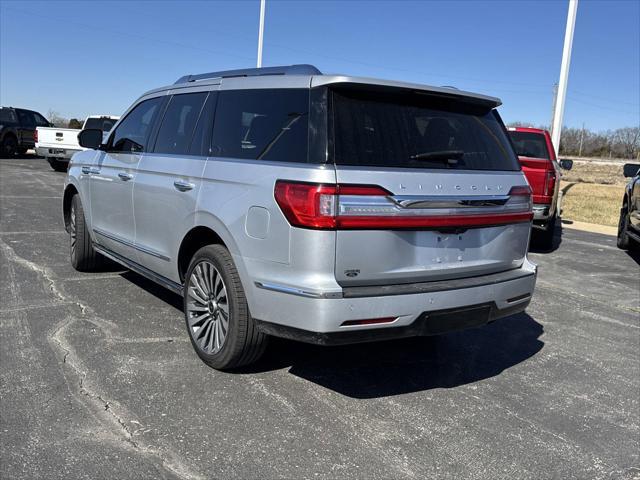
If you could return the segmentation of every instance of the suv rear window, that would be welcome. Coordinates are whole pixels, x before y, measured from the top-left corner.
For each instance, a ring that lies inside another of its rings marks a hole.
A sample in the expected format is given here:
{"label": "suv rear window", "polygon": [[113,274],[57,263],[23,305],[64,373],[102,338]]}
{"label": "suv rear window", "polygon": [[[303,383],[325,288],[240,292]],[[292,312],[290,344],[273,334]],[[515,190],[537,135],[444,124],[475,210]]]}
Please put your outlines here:
{"label": "suv rear window", "polygon": [[544,159],[549,159],[549,153],[547,148],[545,136],[539,133],[531,132],[510,131],[509,133],[517,155],[526,157]]}
{"label": "suv rear window", "polygon": [[462,101],[425,94],[398,92],[368,92],[347,90],[343,91],[335,90],[333,94],[333,112],[334,162],[339,165],[346,165],[415,168],[452,168],[470,170],[491,170],[516,171],[520,168],[503,126],[496,112],[484,106],[467,104]]}
{"label": "suv rear window", "polygon": [[254,90],[220,91],[215,117],[212,144],[212,155],[224,157],[291,162],[307,162],[309,93],[308,89],[258,89]]}

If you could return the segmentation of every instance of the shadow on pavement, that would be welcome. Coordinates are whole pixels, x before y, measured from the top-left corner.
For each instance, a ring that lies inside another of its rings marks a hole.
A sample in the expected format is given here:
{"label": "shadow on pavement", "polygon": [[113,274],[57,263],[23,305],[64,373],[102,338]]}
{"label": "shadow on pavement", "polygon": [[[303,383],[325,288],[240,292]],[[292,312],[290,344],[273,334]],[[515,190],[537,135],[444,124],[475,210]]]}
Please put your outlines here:
{"label": "shadow on pavement", "polygon": [[633,252],[628,250],[627,249],[626,254],[632,259],[640,266],[640,251]]}
{"label": "shadow on pavement", "polygon": [[[472,383],[495,376],[535,355],[543,348],[544,344],[539,338],[543,332],[543,326],[525,312],[493,322],[483,327],[431,337],[423,337],[331,347],[324,347],[296,342],[278,338],[271,338],[264,357],[254,365],[238,370],[236,374],[252,374],[288,368],[289,373],[349,397],[362,399],[384,397],[439,388],[450,388]],[[182,316],[182,297],[177,295],[133,272],[128,271],[121,274],[124,278],[157,297],[176,309],[176,314]]]}
{"label": "shadow on pavement", "polygon": [[31,159],[35,160],[45,158],[35,154],[30,151],[26,152],[28,153],[22,154],[15,154],[14,156],[8,157],[0,153],[0,160],[27,160]]}
{"label": "shadow on pavement", "polygon": [[539,338],[544,328],[525,312],[514,316],[499,320],[484,327],[432,337],[423,337],[336,347],[321,347],[277,339],[271,342],[263,359],[246,373],[264,371],[289,367],[289,373],[349,397],[362,399],[384,397],[439,388],[450,388],[472,383],[495,376],[507,369],[531,357],[541,350],[544,344]]}

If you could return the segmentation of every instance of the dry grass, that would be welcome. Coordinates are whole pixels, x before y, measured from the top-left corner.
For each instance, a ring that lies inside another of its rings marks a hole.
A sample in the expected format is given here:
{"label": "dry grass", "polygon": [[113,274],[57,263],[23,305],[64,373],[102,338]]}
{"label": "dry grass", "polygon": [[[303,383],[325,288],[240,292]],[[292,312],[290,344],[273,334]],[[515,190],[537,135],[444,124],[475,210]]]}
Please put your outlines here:
{"label": "dry grass", "polygon": [[562,181],[561,188],[565,193],[562,207],[564,220],[572,220],[611,226],[617,226],[622,201],[624,192],[624,183],[619,185],[606,185],[591,183],[577,183]]}
{"label": "dry grass", "polygon": [[627,180],[623,177],[623,164],[600,163],[584,161],[574,161],[572,170],[568,171],[563,171],[562,176],[563,180],[569,182],[579,182],[612,185],[625,185]]}

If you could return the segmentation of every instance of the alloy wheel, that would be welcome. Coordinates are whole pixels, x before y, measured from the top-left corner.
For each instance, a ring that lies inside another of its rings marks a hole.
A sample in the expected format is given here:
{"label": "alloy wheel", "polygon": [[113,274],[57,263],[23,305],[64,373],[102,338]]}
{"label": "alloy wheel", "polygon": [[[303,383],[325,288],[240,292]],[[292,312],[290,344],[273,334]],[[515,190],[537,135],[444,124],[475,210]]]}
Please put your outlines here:
{"label": "alloy wheel", "polygon": [[187,285],[187,303],[186,308],[189,331],[195,344],[200,350],[209,355],[218,353],[222,348],[228,333],[229,325],[229,304],[226,286],[220,273],[213,264],[205,260],[196,265],[193,269]]}
{"label": "alloy wheel", "polygon": [[76,218],[76,207],[72,204],[70,212],[69,221],[70,245],[70,250],[71,258],[75,260],[76,254],[77,233]]}

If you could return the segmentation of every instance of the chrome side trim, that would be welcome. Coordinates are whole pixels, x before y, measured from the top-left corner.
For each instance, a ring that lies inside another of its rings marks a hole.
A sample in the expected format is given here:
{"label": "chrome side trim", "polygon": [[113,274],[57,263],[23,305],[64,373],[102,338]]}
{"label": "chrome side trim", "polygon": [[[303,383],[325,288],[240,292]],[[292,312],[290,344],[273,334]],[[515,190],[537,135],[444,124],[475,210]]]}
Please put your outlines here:
{"label": "chrome side trim", "polygon": [[139,245],[107,232],[97,228],[93,228],[94,233],[96,233],[102,236],[110,239],[117,242],[135,249],[139,251],[150,255],[165,261],[170,261],[170,258],[156,251],[143,246]]}
{"label": "chrome side trim", "polygon": [[93,244],[94,249],[101,254],[110,259],[139,274],[179,295],[183,295],[183,286],[152,271],[98,244],[94,243]]}
{"label": "chrome side trim", "polygon": [[256,281],[255,285],[259,288],[272,291],[306,297],[309,298],[342,298],[342,292],[318,292],[306,291],[298,288],[286,286],[283,285]]}
{"label": "chrome side trim", "polygon": [[388,197],[396,204],[403,208],[429,209],[448,208],[490,207],[501,206],[505,204],[509,199],[509,195],[480,195],[476,196],[394,196]]}

